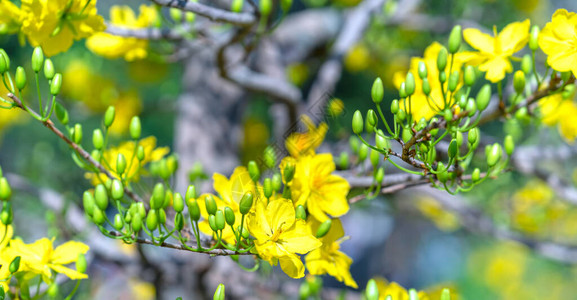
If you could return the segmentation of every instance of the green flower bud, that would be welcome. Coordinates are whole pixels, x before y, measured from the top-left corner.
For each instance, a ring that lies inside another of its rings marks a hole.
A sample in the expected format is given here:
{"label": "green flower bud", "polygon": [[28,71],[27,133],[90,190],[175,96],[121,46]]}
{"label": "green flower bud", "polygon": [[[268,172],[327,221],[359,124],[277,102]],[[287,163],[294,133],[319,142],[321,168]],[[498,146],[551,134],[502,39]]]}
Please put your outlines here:
{"label": "green flower bud", "polygon": [[253,194],[250,192],[248,192],[244,194],[240,202],[239,206],[239,210],[242,215],[246,215],[251,209],[253,202]]}
{"label": "green flower bud", "polygon": [[448,150],[448,154],[450,158],[453,158],[457,156],[458,152],[459,148],[458,150],[457,140],[455,139],[453,139],[450,143]]}
{"label": "green flower bud", "polygon": [[292,6],[293,2],[293,0],[281,0],[281,8],[285,13],[289,11]]}
{"label": "green flower bud", "polygon": [[384,135],[380,133],[377,133],[375,136],[375,143],[377,148],[381,149],[386,150],[390,148],[390,144],[388,140],[389,139],[386,139]]}
{"label": "green flower bud", "polygon": [[396,116],[398,119],[398,121],[403,122],[405,120],[406,116],[406,114],[404,110],[403,109],[399,109],[396,115]]}
{"label": "green flower bud", "polygon": [[515,118],[520,121],[525,121],[529,120],[528,112],[526,107],[521,107],[516,111],[515,116]]}
{"label": "green flower bud", "polygon": [[254,182],[255,182],[259,181],[260,177],[260,171],[258,166],[255,161],[250,160],[248,164],[248,171],[249,175],[253,181]]}
{"label": "green flower bud", "polygon": [[141,125],[140,118],[137,116],[133,116],[135,117],[132,117],[129,127],[129,131],[132,139],[136,140],[140,138],[141,134]]}
{"label": "green flower bud", "polygon": [[173,197],[172,191],[168,190],[167,190],[163,199],[162,209],[163,208],[167,208],[169,205]]}
{"label": "green flower bud", "polygon": [[507,135],[504,140],[504,145],[505,151],[509,157],[510,156],[511,156],[515,148],[515,144],[512,136],[511,135]]}
{"label": "green flower bud", "polygon": [[158,183],[154,186],[152,196],[150,200],[150,207],[153,209],[157,209],[161,208],[164,203],[165,193],[164,185],[162,183]]}
{"label": "green flower bud", "polygon": [[375,167],[377,166],[379,162],[380,154],[379,152],[373,149],[371,149],[370,158],[371,164]]}
{"label": "green flower bud", "polygon": [[120,152],[117,156],[116,165],[116,170],[119,175],[122,175],[126,171],[127,163],[125,156],[121,153]]}
{"label": "green flower bud", "polygon": [[189,199],[196,199],[196,190],[194,185],[189,185],[187,188],[186,195],[185,193],[185,198],[188,202]]}
{"label": "green flower bud", "polygon": [[244,226],[241,230],[240,227],[240,225],[238,228],[241,233],[242,238],[247,239],[248,239],[250,234],[247,228],[245,227]]}
{"label": "green flower bud", "polygon": [[378,118],[374,110],[370,109],[367,112],[366,121],[365,128],[366,126],[366,131],[370,134],[374,132],[378,122]]}
{"label": "green flower bud", "polygon": [[83,136],[82,127],[82,125],[78,123],[76,124],[75,124],[73,132],[72,137],[73,142],[77,144],[81,144]]}
{"label": "green flower bud", "polygon": [[184,200],[181,194],[179,193],[175,193],[174,196],[173,202],[173,206],[174,210],[178,213],[181,213],[184,209]]}
{"label": "green flower bud", "polygon": [[18,90],[20,90],[24,89],[27,83],[26,74],[24,68],[20,66],[18,66],[16,70],[15,77],[15,83]]}
{"label": "green flower bud", "polygon": [[140,144],[137,148],[137,151],[136,156],[139,161],[143,161],[145,157],[145,151],[143,146],[141,145]]}
{"label": "green flower bud", "polygon": [[31,60],[31,66],[34,72],[38,73],[41,69],[44,62],[44,54],[41,47],[40,48],[39,46],[34,49]]}
{"label": "green flower bud", "polygon": [[407,96],[410,96],[414,94],[415,88],[415,83],[414,74],[413,76],[412,72],[408,72],[406,76],[405,85],[405,92]]}
{"label": "green flower bud", "polygon": [[215,224],[218,230],[222,230],[225,228],[226,222],[225,224],[226,220],[224,214],[222,210],[217,210],[215,214]]}
{"label": "green flower bud", "polygon": [[340,155],[338,161],[339,168],[343,170],[347,169],[349,165],[349,156],[347,152],[343,151]]}
{"label": "green flower bud", "polygon": [[113,124],[115,117],[115,107],[113,106],[109,106],[106,111],[104,117],[104,123],[105,127],[109,127]]}
{"label": "green flower bud", "polygon": [[94,198],[90,192],[86,191],[83,194],[83,204],[84,210],[87,214],[87,215],[91,216],[93,215],[93,211],[95,206],[95,202]]}
{"label": "green flower bud", "polygon": [[168,174],[174,174],[178,168],[178,160],[176,155],[174,153],[166,158],[166,166]]}
{"label": "green flower bud", "polygon": [[52,61],[50,60],[52,59],[46,59],[44,62],[44,75],[46,79],[51,80],[54,78],[55,74],[55,69]]}
{"label": "green flower bud", "polygon": [[95,194],[94,199],[95,197],[95,202],[98,208],[103,211],[108,207],[108,196],[106,187],[102,184],[100,184],[95,187]]}
{"label": "green flower bud", "polygon": [[380,167],[377,171],[375,175],[375,181],[378,183],[382,183],[384,179],[385,171],[383,167]]}
{"label": "green flower bud", "polygon": [[[52,299],[56,299],[58,297],[59,291],[59,287],[57,282],[53,282],[55,283],[50,284],[47,291],[48,296]],[[1,287],[0,289],[1,291]]]}
{"label": "green flower bud", "polygon": [[422,87],[423,93],[427,96],[429,96],[431,91],[431,87],[429,82],[427,78],[426,78],[422,80]]}
{"label": "green flower bud", "polygon": [[455,91],[457,87],[459,82],[460,74],[458,71],[454,71],[449,77],[449,81],[448,86],[449,91],[453,92]]}
{"label": "green flower bud", "polygon": [[287,184],[288,183],[293,179],[295,171],[295,165],[292,163],[287,163],[284,168],[283,173],[284,180]]}
{"label": "green flower bud", "polygon": [[407,97],[407,95],[405,87],[406,86],[405,82],[402,82],[399,88],[399,97],[402,99]]}
{"label": "green flower bud", "polygon": [[448,175],[449,177],[447,170],[445,166],[442,162],[439,162],[437,168],[437,178],[440,182],[445,183],[448,179]]}
{"label": "green flower bud", "polygon": [[448,47],[449,53],[454,54],[458,52],[461,45],[462,39],[462,29],[460,25],[456,25],[458,26],[454,26],[450,34],[448,42]]}
{"label": "green flower bud", "polygon": [[320,224],[317,230],[316,235],[317,238],[321,238],[325,236],[329,231],[331,227],[332,223],[332,221],[329,217],[329,219]]}
{"label": "green flower bud", "polygon": [[383,83],[380,77],[377,77],[372,85],[371,96],[374,103],[378,104],[383,101],[384,90]]}
{"label": "green flower bud", "polygon": [[275,167],[277,159],[277,157],[274,148],[270,146],[268,146],[265,148],[264,155],[264,163],[266,167],[271,169]]}
{"label": "green flower bud", "polygon": [[270,198],[272,196],[273,192],[272,187],[272,183],[270,178],[265,178],[263,182],[263,191],[264,195],[266,198]]}
{"label": "green flower bud", "polygon": [[224,209],[224,216],[227,224],[231,226],[231,227],[234,225],[235,221],[235,216],[234,212],[230,207],[226,206]]}
{"label": "green flower bud", "polygon": [[363,144],[361,144],[359,151],[359,159],[361,162],[365,160],[368,156],[369,147],[367,145]]}
{"label": "green flower bud", "polygon": [[0,74],[2,75],[6,73],[9,69],[9,59],[7,55],[5,54],[6,52],[2,49],[0,49]]}
{"label": "green flower bud", "polygon": [[440,73],[439,71],[439,75],[438,78],[441,83],[445,83],[447,80],[447,75],[445,71],[441,71]]}
{"label": "green flower bud", "polygon": [[0,200],[2,201],[6,201],[10,200],[12,193],[12,192],[11,188],[6,178],[5,177],[1,177],[0,180]]}
{"label": "green flower bud", "polygon": [[93,145],[95,149],[102,149],[102,148],[104,144],[104,139],[102,131],[99,129],[95,129],[93,132],[92,139]]}
{"label": "green flower bud", "polygon": [[428,74],[428,71],[426,65],[423,61],[420,61],[418,65],[418,74],[421,79],[423,79],[427,78]]}
{"label": "green flower bud", "polygon": [[391,108],[390,106],[391,112],[391,113],[396,114],[397,114],[397,113],[399,109],[399,101],[396,99],[391,102]]}
{"label": "green flower bud", "polygon": [[467,98],[465,94],[461,94],[459,97],[458,104],[460,108],[465,108],[467,104],[468,99]]}
{"label": "green flower bud", "polygon": [[365,295],[367,300],[378,300],[379,298],[379,293],[376,281],[374,279],[370,279],[367,284],[365,292]]}
{"label": "green flower bud", "polygon": [[533,66],[532,56],[529,54],[527,54],[523,56],[521,64],[521,70],[527,75],[531,74]]}
{"label": "green flower bud", "polygon": [[412,130],[407,128],[404,128],[402,132],[402,140],[406,143],[411,140],[411,139],[413,136]]}
{"label": "green flower bud", "polygon": [[441,295],[440,300],[451,300],[451,295],[449,289],[445,288],[442,291]]}
{"label": "green flower bud", "polygon": [[463,133],[461,131],[457,131],[456,133],[456,137],[455,138],[457,142],[457,147],[460,148],[462,144],[463,140]]}
{"label": "green flower bud", "polygon": [[274,173],[272,179],[272,189],[275,191],[279,191],[281,187],[282,182],[280,174],[276,173]]}
{"label": "green flower bud", "polygon": [[214,232],[218,231],[218,227],[216,225],[216,220],[215,215],[211,214],[208,218],[210,228],[212,229],[210,230],[216,231]]}
{"label": "green flower bud", "polygon": [[480,170],[479,168],[475,168],[471,176],[473,182],[476,182],[480,180]]}
{"label": "green flower bud", "polygon": [[473,98],[469,98],[468,102],[467,100],[467,106],[466,104],[465,110],[468,111],[468,116],[471,117],[477,112],[477,109],[476,102]]}
{"label": "green flower bud", "polygon": [[188,11],[186,12],[185,13],[185,21],[189,23],[191,23],[195,21],[196,14],[192,12]]}
{"label": "green flower bud", "polygon": [[465,69],[464,77],[464,81],[467,86],[471,86],[474,84],[476,80],[476,76],[474,67],[470,66],[467,66]]}
{"label": "green flower bud", "polygon": [[102,210],[101,210],[97,207],[95,207],[93,211],[92,218],[92,219],[96,225],[101,225],[106,221],[105,216]]}
{"label": "green flower bud", "polygon": [[170,16],[174,21],[176,23],[182,23],[183,11],[177,8],[170,8],[169,11]]}
{"label": "green flower bud", "polygon": [[484,111],[487,107],[491,98],[492,91],[491,90],[491,85],[489,84],[485,84],[480,90],[477,95],[476,99],[477,109],[480,111]]}
{"label": "green flower bud", "polygon": [[50,83],[50,93],[53,95],[58,95],[60,92],[62,84],[62,76],[60,73],[56,73]]}
{"label": "green flower bud", "polygon": [[272,8],[272,1],[270,0],[260,0],[260,12],[262,16],[266,16],[265,17],[270,15]]}
{"label": "green flower bud", "polygon": [[63,125],[67,125],[69,121],[69,118],[67,110],[58,102],[55,101],[55,112],[58,119]]}
{"label": "green flower bud", "polygon": [[496,165],[500,160],[502,155],[502,151],[501,147],[498,143],[494,143],[491,147],[489,152],[487,156],[487,163],[489,167],[492,167]]}
{"label": "green flower bud", "polygon": [[468,143],[472,145],[476,143],[477,142],[480,135],[480,131],[479,131],[478,127],[474,127],[476,128],[472,128],[468,133]]}
{"label": "green flower bud", "polygon": [[124,226],[124,221],[121,215],[120,214],[116,214],[114,217],[114,221],[113,226],[116,230],[121,230]]}
{"label": "green flower bud", "polygon": [[87,269],[87,261],[85,256],[83,253],[79,253],[75,264],[77,272],[81,273],[85,273]]}
{"label": "green flower bud", "polygon": [[444,72],[445,69],[447,65],[447,58],[448,54],[446,49],[443,46],[438,53],[437,62],[437,67],[439,72]]}
{"label": "green flower bud", "polygon": [[524,90],[525,86],[525,76],[523,72],[519,70],[514,73],[513,84],[515,90],[517,94],[522,94]]}
{"label": "green flower bud", "polygon": [[311,295],[310,287],[307,280],[303,280],[299,288],[299,299],[302,300],[309,299]]}
{"label": "green flower bud", "polygon": [[352,128],[354,133],[357,134],[361,134],[363,131],[363,118],[360,111],[358,110],[356,110],[353,116],[352,123]]}
{"label": "green flower bud", "polygon": [[152,209],[150,210],[149,211],[146,220],[146,224],[147,228],[151,231],[153,231],[157,228],[158,224],[158,213],[156,209]]}
{"label": "green flower bud", "polygon": [[19,270],[21,258],[21,256],[16,256],[12,261],[9,266],[9,271],[11,274],[15,273]]}
{"label": "green flower bud", "polygon": [[191,220],[196,221],[198,221],[200,218],[200,211],[199,206],[196,200],[191,200],[193,201],[187,201],[187,204],[189,213]]}
{"label": "green flower bud", "polygon": [[[217,205],[212,195],[207,195],[205,198],[205,205],[207,212],[209,215],[213,215],[216,213],[217,209]],[[252,197],[252,194],[251,195]]]}
{"label": "green flower bud", "polygon": [[158,210],[159,223],[162,224],[166,224],[166,213],[164,209],[162,208]]}
{"label": "green flower bud", "polygon": [[175,228],[177,231],[181,231],[184,227],[184,218],[182,213],[178,212],[175,216],[174,223]]}
{"label": "green flower bud", "polygon": [[119,200],[123,198],[124,194],[124,189],[123,185],[121,181],[117,179],[115,179],[112,181],[111,190],[111,195],[114,200]]}
{"label": "green flower bud", "polygon": [[[224,300],[225,298],[225,285],[221,283],[221,284],[218,285],[213,297],[213,300]],[[262,4],[262,1],[261,2]]]}
{"label": "green flower bud", "polygon": [[134,216],[131,221],[132,230],[136,233],[140,231],[142,227],[142,215],[138,214]]}
{"label": "green flower bud", "polygon": [[296,219],[306,220],[307,216],[307,214],[306,210],[303,205],[298,205],[295,210],[295,213]]}
{"label": "green flower bud", "polygon": [[538,39],[539,33],[540,31],[539,26],[535,25],[531,28],[530,32],[529,47],[532,51],[536,51],[538,48]]}

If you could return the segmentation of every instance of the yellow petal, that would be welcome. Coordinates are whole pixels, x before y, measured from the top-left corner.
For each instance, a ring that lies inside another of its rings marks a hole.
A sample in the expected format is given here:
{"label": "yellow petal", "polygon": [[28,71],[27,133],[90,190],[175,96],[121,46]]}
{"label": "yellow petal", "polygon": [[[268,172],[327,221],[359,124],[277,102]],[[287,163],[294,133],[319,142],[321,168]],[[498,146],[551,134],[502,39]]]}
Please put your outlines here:
{"label": "yellow petal", "polygon": [[495,53],[495,47],[494,49],[495,42],[494,37],[491,36],[482,32],[479,29],[469,28],[464,30],[463,31],[463,36],[466,42],[474,48],[479,51],[489,53]]}
{"label": "yellow petal", "polygon": [[58,273],[64,274],[68,277],[73,280],[84,279],[88,278],[88,275],[85,274],[57,264],[51,264],[48,266]]}
{"label": "yellow petal", "polygon": [[529,36],[530,20],[526,19],[525,21],[521,22],[514,22],[506,26],[498,35],[499,44],[501,45],[501,51],[510,55],[521,50],[525,46],[529,40]]}
{"label": "yellow petal", "polygon": [[79,254],[85,254],[89,250],[89,246],[81,242],[73,241],[69,241],[57,247],[54,251],[51,258],[51,262],[54,264],[66,264],[74,262],[77,260]]}
{"label": "yellow petal", "polygon": [[298,256],[294,254],[290,255],[284,256],[278,258],[282,269],[289,277],[296,278],[300,278],[304,277],[304,265]]}

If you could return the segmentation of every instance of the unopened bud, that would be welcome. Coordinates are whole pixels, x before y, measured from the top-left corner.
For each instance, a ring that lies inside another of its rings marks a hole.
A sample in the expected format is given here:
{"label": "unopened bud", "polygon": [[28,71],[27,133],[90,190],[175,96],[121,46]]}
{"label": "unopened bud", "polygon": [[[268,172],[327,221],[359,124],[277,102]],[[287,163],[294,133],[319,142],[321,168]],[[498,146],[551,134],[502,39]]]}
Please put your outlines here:
{"label": "unopened bud", "polygon": [[464,77],[464,81],[467,86],[471,86],[475,83],[476,79],[476,75],[475,72],[474,67],[470,66],[467,66],[465,69]]}
{"label": "unopened bud", "polygon": [[491,98],[491,85],[489,84],[485,84],[478,93],[476,99],[477,109],[480,111],[484,111],[487,107]]}
{"label": "unopened bud", "polygon": [[325,236],[329,231],[332,225],[332,221],[329,217],[329,219],[320,224],[320,225],[317,230],[316,235],[317,238],[321,238]]}
{"label": "unopened bud", "polygon": [[530,32],[529,47],[532,51],[536,51],[539,47],[538,42],[539,31],[540,32],[539,26],[535,25],[531,28]]}
{"label": "unopened bud", "polygon": [[307,216],[306,210],[303,205],[298,205],[295,210],[295,213],[296,219],[306,220]]}
{"label": "unopened bud", "polygon": [[445,69],[447,65],[447,58],[448,54],[446,49],[443,47],[442,47],[439,52],[437,58],[437,67],[439,71],[440,72],[444,72]]}
{"label": "unopened bud", "polygon": [[115,118],[115,107],[113,106],[109,106],[106,111],[104,117],[104,124],[106,127],[110,127],[113,123]]}
{"label": "unopened bud", "polygon": [[250,192],[248,192],[244,194],[239,204],[239,210],[242,215],[245,215],[251,210],[253,202],[253,194]]}
{"label": "unopened bud", "polygon": [[380,77],[377,77],[372,85],[371,96],[374,103],[379,104],[383,99],[384,94],[384,90],[383,83]]}
{"label": "unopened bud", "polygon": [[426,64],[422,61],[418,63],[418,74],[421,79],[423,79],[427,78],[428,74],[428,72]]}
{"label": "unopened bud", "polygon": [[460,25],[454,26],[450,34],[448,42],[448,47],[449,53],[454,54],[458,52],[461,45],[462,39],[462,29]]}
{"label": "unopened bud", "polygon": [[407,96],[410,96],[414,94],[415,88],[415,83],[414,74],[413,76],[412,72],[408,72],[406,76],[405,85],[405,92]]}
{"label": "unopened bud", "polygon": [[15,77],[15,83],[18,90],[20,90],[24,89],[27,83],[27,80],[25,71],[23,67],[19,66],[18,66],[16,70]]}
{"label": "unopened bud", "polygon": [[129,131],[132,139],[136,140],[140,138],[141,134],[141,125],[140,118],[137,116],[133,116],[135,117],[132,117],[129,127]]}
{"label": "unopened bud", "polygon": [[361,112],[358,110],[356,110],[353,116],[352,123],[352,128],[354,133],[357,134],[361,134],[363,131],[363,118]]}
{"label": "unopened bud", "polygon": [[248,164],[248,171],[249,175],[253,181],[253,182],[257,182],[260,178],[260,171],[258,166],[255,161],[250,160]]}
{"label": "unopened bud", "polygon": [[525,76],[523,72],[519,70],[514,73],[513,84],[515,90],[517,94],[522,94],[524,90],[525,86]]}
{"label": "unopened bud", "polygon": [[39,46],[34,49],[31,60],[31,66],[33,71],[37,73],[40,71],[43,65],[44,61],[44,54],[41,47],[40,48]]}

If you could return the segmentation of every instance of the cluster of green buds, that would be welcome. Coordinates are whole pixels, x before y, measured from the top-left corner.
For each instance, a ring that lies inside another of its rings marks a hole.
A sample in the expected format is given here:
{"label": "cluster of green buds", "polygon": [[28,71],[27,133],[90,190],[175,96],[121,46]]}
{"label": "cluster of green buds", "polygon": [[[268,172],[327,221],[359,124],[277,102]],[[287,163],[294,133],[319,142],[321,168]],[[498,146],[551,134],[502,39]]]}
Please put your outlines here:
{"label": "cluster of green buds", "polygon": [[13,217],[11,197],[12,197],[12,190],[9,184],[7,179],[3,175],[1,167],[0,169],[0,202],[2,205],[0,212],[0,222],[4,225],[8,225],[12,224]]}
{"label": "cluster of green buds", "polygon": [[[9,109],[16,106],[20,106],[28,112],[31,116],[40,121],[44,122],[49,120],[55,108],[55,98],[60,92],[62,84],[62,75],[56,72],[53,64],[50,59],[45,59],[43,51],[41,47],[36,47],[33,52],[31,59],[31,68],[34,74],[38,98],[38,112],[33,111],[22,99],[22,91],[28,86],[28,77],[23,66],[18,66],[15,71],[13,78],[10,72],[10,59],[4,49],[0,49],[0,75],[2,76],[4,85],[8,91],[16,96],[20,99],[20,103],[0,97],[0,108]],[[47,105],[43,105],[40,74],[43,69],[44,78],[48,84],[48,90],[51,100]]]}
{"label": "cluster of green buds", "polygon": [[[509,159],[502,159],[501,145],[493,144],[486,152],[486,164],[483,173],[478,167],[472,168],[473,158],[480,143],[479,123],[482,119],[481,114],[489,105],[492,95],[491,84],[483,84],[474,95],[473,89],[479,78],[479,71],[470,65],[457,69],[454,65],[454,57],[461,47],[461,26],[456,26],[451,32],[447,48],[442,47],[438,54],[436,62],[436,79],[428,75],[433,74],[422,60],[418,65],[418,76],[422,85],[421,90],[423,94],[417,96],[426,98],[432,117],[415,119],[413,109],[422,109],[413,106],[416,89],[415,75],[411,72],[407,73],[405,80],[400,86],[399,98],[391,101],[390,110],[393,115],[392,124],[386,119],[380,104],[383,100],[384,88],[380,77],[375,80],[370,94],[377,110],[369,109],[365,116],[358,110],[353,114],[352,129],[362,142],[361,146],[355,145],[351,147],[361,162],[369,156],[373,167],[373,174],[376,183],[382,183],[385,170],[378,166],[382,156],[396,167],[406,172],[429,177],[433,186],[445,189],[451,193],[469,190],[487,178],[503,170]],[[524,87],[524,81],[520,75],[516,75],[515,89],[521,91]],[[505,140],[511,150],[505,152],[510,156],[514,147],[513,139],[509,135]],[[341,155],[340,167],[345,167],[346,155]],[[398,158],[411,167],[402,166],[391,157]],[[401,148],[392,148],[390,141],[396,141]],[[432,88],[441,89],[433,93]],[[442,99],[434,99],[433,94]],[[385,124],[381,130],[379,123]],[[374,139],[374,144],[367,142]]]}
{"label": "cluster of green buds", "polygon": [[310,299],[319,299],[323,288],[323,282],[321,277],[317,276],[307,276],[301,284],[299,288],[299,299],[303,300]]}

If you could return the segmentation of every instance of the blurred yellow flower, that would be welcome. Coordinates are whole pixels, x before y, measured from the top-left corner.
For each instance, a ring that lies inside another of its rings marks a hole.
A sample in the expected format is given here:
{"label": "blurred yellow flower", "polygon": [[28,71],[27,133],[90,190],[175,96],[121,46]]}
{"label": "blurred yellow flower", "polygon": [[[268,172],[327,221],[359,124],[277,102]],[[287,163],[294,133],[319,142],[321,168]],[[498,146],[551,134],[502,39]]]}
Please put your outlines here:
{"label": "blurred yellow flower", "polygon": [[356,44],[358,45],[353,46],[346,55],[344,59],[344,64],[346,69],[350,72],[359,72],[368,68],[371,62],[371,59],[369,49],[365,46],[361,44]]}
{"label": "blurred yellow flower", "polygon": [[282,269],[287,275],[293,278],[300,278],[304,276],[304,265],[297,254],[305,254],[321,246],[321,242],[312,235],[304,220],[295,218],[295,211],[292,201],[285,199],[272,200],[268,205],[262,201],[256,202],[256,210],[250,218],[248,226],[249,231],[255,238],[255,249],[259,256],[273,265],[275,265],[279,262]]}
{"label": "blurred yellow flower", "polygon": [[17,238],[10,241],[10,246],[7,250],[15,256],[21,256],[21,265],[24,265],[28,271],[41,275],[44,281],[48,283],[52,281],[52,270],[58,273],[61,273],[74,280],[89,278],[86,274],[81,273],[64,266],[74,262],[78,259],[79,254],[85,254],[90,248],[82,242],[70,241],[63,244],[54,249],[52,241],[46,238],[43,238],[31,244],[26,244]]}
{"label": "blurred yellow flower", "polygon": [[573,12],[569,12],[564,9],[559,9],[552,15],[552,21],[546,24],[540,33],[538,41],[540,47],[547,56],[547,62],[554,70],[562,72],[568,71],[572,71],[575,76],[577,76],[577,15]]}
{"label": "blurred yellow flower", "polygon": [[440,229],[446,231],[452,231],[457,230],[460,226],[459,220],[458,216],[448,211],[444,210],[441,204],[432,197],[423,197],[416,200],[416,206],[419,211],[424,215],[430,219]]}
{"label": "blurred yellow flower", "polygon": [[347,181],[339,176],[331,174],[335,169],[335,165],[331,153],[326,153],[310,156],[302,156],[297,159],[291,157],[287,157],[283,159],[280,166],[281,172],[284,172],[286,164],[294,164],[295,168],[295,172],[293,180],[288,184],[290,187],[295,206],[302,205],[306,207],[311,215],[322,223],[328,219],[327,213],[334,217],[339,217],[347,213],[349,209],[347,197],[350,187]]}
{"label": "blurred yellow flower", "polygon": [[135,90],[131,90],[127,91],[123,91],[119,93],[113,104],[115,106],[116,112],[114,122],[109,129],[111,134],[121,135],[127,133],[129,129],[130,122],[133,116],[137,115],[141,112],[142,108],[142,101],[137,91]]}
{"label": "blurred yellow flower", "polygon": [[[11,255],[5,250],[13,235],[13,230],[12,226],[6,226],[0,222],[0,266],[9,266],[14,258],[15,257]],[[3,288],[6,292],[8,289],[8,281],[2,281],[8,278],[10,274],[8,268],[4,267],[0,267],[0,288]]]}
{"label": "blurred yellow flower", "polygon": [[328,112],[332,117],[336,117],[342,114],[344,110],[344,104],[342,100],[337,98],[332,98],[328,104]]}
{"label": "blurred yellow flower", "polygon": [[[378,277],[374,278],[376,282],[379,293],[379,300],[383,300],[387,299],[387,296],[391,296],[391,300],[409,300],[409,294],[407,290],[396,282],[390,282],[385,279],[386,278]],[[430,300],[429,296],[423,291],[418,291],[418,300]]]}
{"label": "blurred yellow flower", "polygon": [[27,36],[28,40],[32,46],[42,46],[44,52],[48,57],[68,50],[72,45],[74,40],[79,40],[90,36],[105,29],[104,21],[102,17],[97,14],[96,4],[97,0],[92,1],[86,0],[21,0],[21,21],[22,23],[21,32]]}
{"label": "blurred yellow flower", "polygon": [[[350,273],[350,267],[353,261],[347,255],[340,251],[340,244],[345,240],[343,227],[340,219],[333,219],[331,227],[328,233],[320,239],[322,243],[321,247],[311,251],[305,258],[306,267],[312,275],[321,275],[328,274],[334,277],[339,281],[343,282],[349,287],[358,288],[357,284]],[[321,223],[313,218],[309,218],[312,233],[317,232]]]}
{"label": "blurred yellow flower", "polygon": [[[86,45],[92,52],[110,59],[122,57],[128,61],[132,61],[146,58],[148,54],[148,40],[129,37],[121,37],[105,33],[98,33],[88,39]],[[154,25],[159,17],[157,11],[153,6],[141,5],[138,19],[135,15],[134,11],[128,6],[113,6],[110,10],[110,23],[118,27],[134,29],[141,28],[146,28]]]}
{"label": "blurred yellow flower", "polygon": [[[218,209],[223,210],[227,206],[231,208],[235,215],[235,226],[240,226],[242,215],[240,214],[239,205],[240,201],[245,194],[249,192],[253,193],[255,200],[253,201],[258,201],[259,197],[254,184],[246,168],[241,166],[236,168],[228,180],[224,175],[216,173],[213,176],[213,187],[220,197],[212,195],[215,201]],[[204,220],[199,223],[199,229],[206,234],[212,235],[213,231],[210,227],[208,221],[208,213],[206,209],[205,199],[208,194],[203,194],[197,199],[201,214]],[[234,244],[236,239],[230,226],[226,226],[222,234],[223,240],[230,244]],[[245,218],[244,226],[246,227],[249,221]],[[253,205],[252,212],[255,206]]]}
{"label": "blurred yellow flower", "polygon": [[[150,162],[158,161],[169,152],[169,148],[167,147],[156,148],[156,139],[154,136],[150,136],[139,141],[138,145],[143,147],[145,155],[143,161],[139,162],[137,157],[134,155],[137,146],[134,141],[124,142],[120,146],[111,148],[107,150],[102,154],[101,161],[108,171],[117,178],[120,178],[116,171],[117,159],[118,155],[122,154],[125,156],[127,164],[127,168],[124,173],[123,176],[130,181],[138,181],[141,172],[141,168]],[[101,173],[97,175],[94,173],[86,173],[85,177],[90,180],[93,185],[97,185],[108,180],[108,178],[105,174]]]}
{"label": "blurred yellow flower", "polygon": [[328,130],[328,125],[323,122],[317,127],[311,119],[306,115],[301,115],[301,121],[307,126],[307,131],[300,133],[292,133],[285,141],[285,145],[289,153],[292,157],[297,158],[304,155],[314,155],[315,151],[322,143]]}
{"label": "blurred yellow flower", "polygon": [[21,23],[20,19],[21,15],[21,11],[19,7],[14,4],[10,1],[0,1],[0,34],[12,34],[17,33],[20,29]]}
{"label": "blurred yellow flower", "polygon": [[508,24],[499,34],[494,26],[494,36],[483,33],[478,29],[470,28],[464,30],[463,35],[466,42],[479,52],[463,52],[467,63],[474,66],[479,66],[479,70],[486,72],[486,79],[494,83],[504,79],[506,73],[510,73],[513,69],[510,59],[514,53],[518,52],[525,46],[529,39],[529,32],[530,22],[528,19],[522,22],[516,22]]}
{"label": "blurred yellow flower", "polygon": [[577,137],[577,104],[573,101],[574,95],[568,99],[563,99],[561,94],[558,93],[544,98],[539,101],[539,105],[543,123],[549,126],[553,126],[557,125],[561,135],[567,142],[572,144]]}
{"label": "blurred yellow flower", "polygon": [[[413,120],[418,121],[422,118],[428,120],[437,114],[436,106],[442,109],[444,108],[444,98],[439,79],[439,72],[437,66],[437,57],[443,46],[435,41],[425,49],[423,58],[417,57],[411,58],[409,71],[414,75],[415,81],[415,93],[410,97],[411,107],[411,113]],[[418,75],[419,62],[423,62],[427,68],[427,76],[431,89],[429,97],[425,95],[422,89],[422,81]],[[450,74],[451,66],[453,71],[460,70],[463,64],[463,58],[460,52],[456,54],[448,57],[448,62],[445,70],[446,74]],[[405,80],[407,72],[404,71],[395,73],[393,80],[397,90]],[[405,105],[404,101],[400,101],[400,107],[404,109]],[[444,84],[444,90],[447,90],[448,82]],[[409,109],[408,103],[406,104],[407,110]]]}

